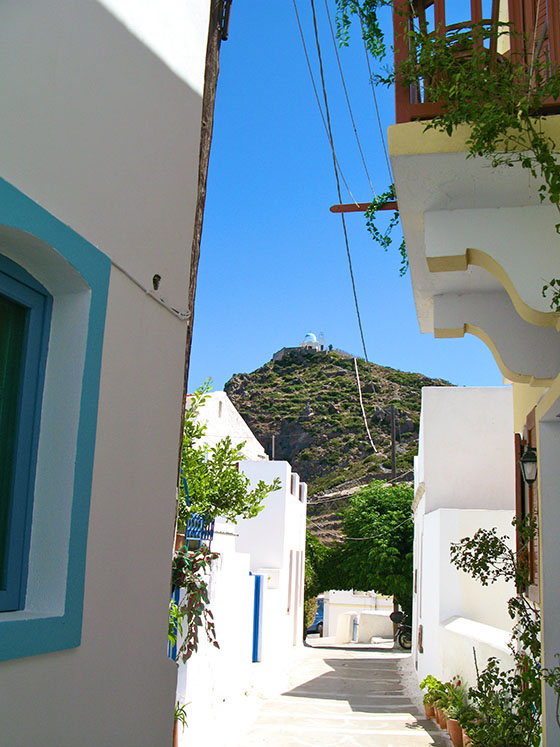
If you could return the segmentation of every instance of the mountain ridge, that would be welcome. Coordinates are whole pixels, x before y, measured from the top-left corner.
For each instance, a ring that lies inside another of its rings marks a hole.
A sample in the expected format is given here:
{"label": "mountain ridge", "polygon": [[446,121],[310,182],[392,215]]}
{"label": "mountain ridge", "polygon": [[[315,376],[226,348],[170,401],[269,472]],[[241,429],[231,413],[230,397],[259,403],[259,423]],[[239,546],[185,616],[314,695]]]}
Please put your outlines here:
{"label": "mountain ridge", "polygon": [[[287,460],[309,485],[310,515],[313,515],[313,497],[351,481],[366,483],[375,478],[386,479],[391,475],[391,403],[397,411],[397,473],[400,479],[411,473],[413,458],[417,451],[422,386],[450,386],[450,382],[371,363],[339,350],[317,352],[298,348],[283,348],[269,361],[251,373],[234,374],[223,388],[270,457],[274,446],[274,458]],[[358,368],[365,414],[377,453],[371,447],[363,420],[354,360]]]}

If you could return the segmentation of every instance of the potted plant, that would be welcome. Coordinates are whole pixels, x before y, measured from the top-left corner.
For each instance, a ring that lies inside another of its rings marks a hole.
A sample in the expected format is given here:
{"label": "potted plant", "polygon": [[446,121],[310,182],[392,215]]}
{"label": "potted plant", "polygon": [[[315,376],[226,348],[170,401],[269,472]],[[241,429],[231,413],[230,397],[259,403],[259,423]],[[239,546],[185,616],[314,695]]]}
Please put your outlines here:
{"label": "potted plant", "polygon": [[459,677],[454,677],[448,690],[448,703],[445,709],[447,731],[453,743],[454,747],[463,747],[462,727],[459,722],[458,718],[461,713],[467,706],[465,689]]}
{"label": "potted plant", "polygon": [[427,689],[423,699],[427,718],[433,718],[435,716],[440,726],[441,715],[438,716],[438,712],[441,708],[442,703],[446,702],[447,698],[446,690],[447,686],[432,675],[428,675],[420,684],[420,688]]}
{"label": "potted plant", "polygon": [[173,743],[173,747],[179,747],[179,736],[180,730],[179,725],[182,724],[182,732],[187,725],[186,705],[187,707],[188,703],[181,706],[179,705],[179,701],[177,701],[175,706],[174,719]]}
{"label": "potted plant", "polygon": [[430,719],[435,718],[435,712],[433,700],[434,697],[433,694],[429,691],[423,695],[423,701],[425,712],[426,718]]}

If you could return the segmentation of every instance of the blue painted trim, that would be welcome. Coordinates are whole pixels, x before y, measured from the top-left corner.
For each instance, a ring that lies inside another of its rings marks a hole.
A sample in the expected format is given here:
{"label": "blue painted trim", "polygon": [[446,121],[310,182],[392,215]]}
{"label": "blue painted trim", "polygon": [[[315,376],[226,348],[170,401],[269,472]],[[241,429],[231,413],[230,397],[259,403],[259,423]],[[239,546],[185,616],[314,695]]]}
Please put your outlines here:
{"label": "blue painted trim", "polygon": [[4,295],[27,309],[26,327],[23,345],[22,371],[20,377],[16,443],[8,525],[8,543],[6,581],[5,589],[0,589],[0,610],[14,610],[23,608],[26,588],[35,478],[43,386],[46,363],[52,306],[52,296],[35,279],[12,261],[0,255],[0,291]]}
{"label": "blue painted trim", "polygon": [[[178,647],[177,640],[173,646],[169,640],[168,642],[168,657],[174,661],[176,661]],[[180,596],[180,587],[173,586],[171,598],[176,604],[179,604]],[[177,634],[177,625],[175,625],[175,634]]]}
{"label": "blue painted trim", "polygon": [[91,294],[77,442],[71,521],[68,570],[65,600],[65,610],[62,616],[3,621],[0,613],[0,660],[4,660],[49,652],[79,646],[81,639],[86,553],[95,444],[103,341],[111,263],[108,257],[74,231],[4,180],[0,180],[0,223],[34,235],[52,247],[77,270],[91,289]]}
{"label": "blue painted trim", "polygon": [[264,576],[260,574],[253,574],[255,579],[254,598],[253,633],[252,662],[259,662],[261,659],[261,640],[262,618],[263,596],[263,584]]}

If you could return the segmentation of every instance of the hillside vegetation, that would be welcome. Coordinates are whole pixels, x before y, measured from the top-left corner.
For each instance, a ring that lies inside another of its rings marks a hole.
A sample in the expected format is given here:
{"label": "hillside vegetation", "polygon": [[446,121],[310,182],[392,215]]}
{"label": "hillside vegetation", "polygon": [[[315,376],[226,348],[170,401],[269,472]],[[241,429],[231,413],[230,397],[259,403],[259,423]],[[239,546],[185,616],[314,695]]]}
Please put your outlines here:
{"label": "hillside vegetation", "polygon": [[[353,357],[340,351],[315,352],[286,348],[280,360],[272,361],[251,373],[234,375],[225,386],[225,391],[268,453],[272,455],[272,437],[275,436],[275,459],[286,459],[309,485],[310,515],[324,513],[318,504],[320,496],[331,495],[335,505],[338,497],[342,501],[359,484],[368,483],[372,478],[385,479],[391,471],[391,439],[390,406],[394,405],[397,411],[397,471],[401,479],[412,479],[412,462],[417,450],[422,387],[450,385],[444,381],[385,367],[357,359],[365,412],[377,453],[373,451],[368,439],[361,411]],[[336,515],[338,506],[332,505]]]}

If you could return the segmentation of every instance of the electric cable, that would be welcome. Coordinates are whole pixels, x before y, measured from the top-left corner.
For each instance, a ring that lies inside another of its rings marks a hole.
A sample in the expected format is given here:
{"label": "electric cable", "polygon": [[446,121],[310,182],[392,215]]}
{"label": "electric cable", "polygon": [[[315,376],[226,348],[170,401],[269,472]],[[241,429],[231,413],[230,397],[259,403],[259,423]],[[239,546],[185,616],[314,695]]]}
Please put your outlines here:
{"label": "electric cable", "polygon": [[[380,532],[375,535],[370,536],[366,537],[344,537],[344,540],[359,541],[363,541],[377,539],[382,536],[388,532],[393,531],[399,528],[405,524],[413,520],[412,515],[393,527],[387,527],[387,532]],[[311,524],[312,524],[326,534],[330,534],[334,536],[338,536],[342,533],[336,533],[330,530],[325,529],[312,520],[309,520]]]}
{"label": "electric cable", "polygon": [[130,280],[146,294],[170,313],[174,316],[182,321],[188,321],[190,317],[190,311],[177,309],[169,304],[164,298],[160,296],[153,290],[146,287],[126,269],[112,259],[111,260],[111,264]]}
{"label": "electric cable", "polygon": [[[327,125],[321,104],[315,81],[315,79],[311,65],[304,36],[299,14],[297,7],[296,0],[292,0],[302,44],[311,81],[319,111],[323,124],[324,129],[332,149],[333,148]],[[357,205],[359,204],[352,193],[344,176],[338,160],[335,161],[340,174],[340,176],[352,201]]]}
{"label": "electric cable", "polygon": [[[325,111],[333,162],[338,195],[340,204],[342,204],[342,198],[338,170],[328,103],[324,73],[317,23],[317,19],[314,0],[311,0],[315,38],[320,70],[323,96],[325,105]],[[369,362],[362,325],[353,270],[348,237],[344,213],[340,213],[343,229],[350,274],[358,323],[365,360]]]}
{"label": "electric cable", "polygon": [[375,190],[369,173],[359,137],[352,109],[339,55],[338,47],[335,36],[330,13],[328,6],[328,0],[324,0],[326,12],[329,24],[330,31],[338,67],[348,109],[354,132],[355,137],[362,162],[374,199],[376,196]]}
{"label": "electric cable", "polygon": [[390,184],[394,184],[394,179],[392,174],[392,170],[389,158],[380,116],[373,77],[367,46],[364,34],[363,18],[360,13],[360,20],[362,32],[362,38],[369,76],[370,85],[372,92],[376,114],[382,144],[389,176]]}
{"label": "electric cable", "polygon": [[354,366],[359,398],[360,405],[364,423],[367,433],[369,441],[375,453],[377,453],[377,449],[373,441],[369,427],[367,421],[363,400],[361,388],[361,384],[359,374],[357,359],[358,358],[354,357]]}

